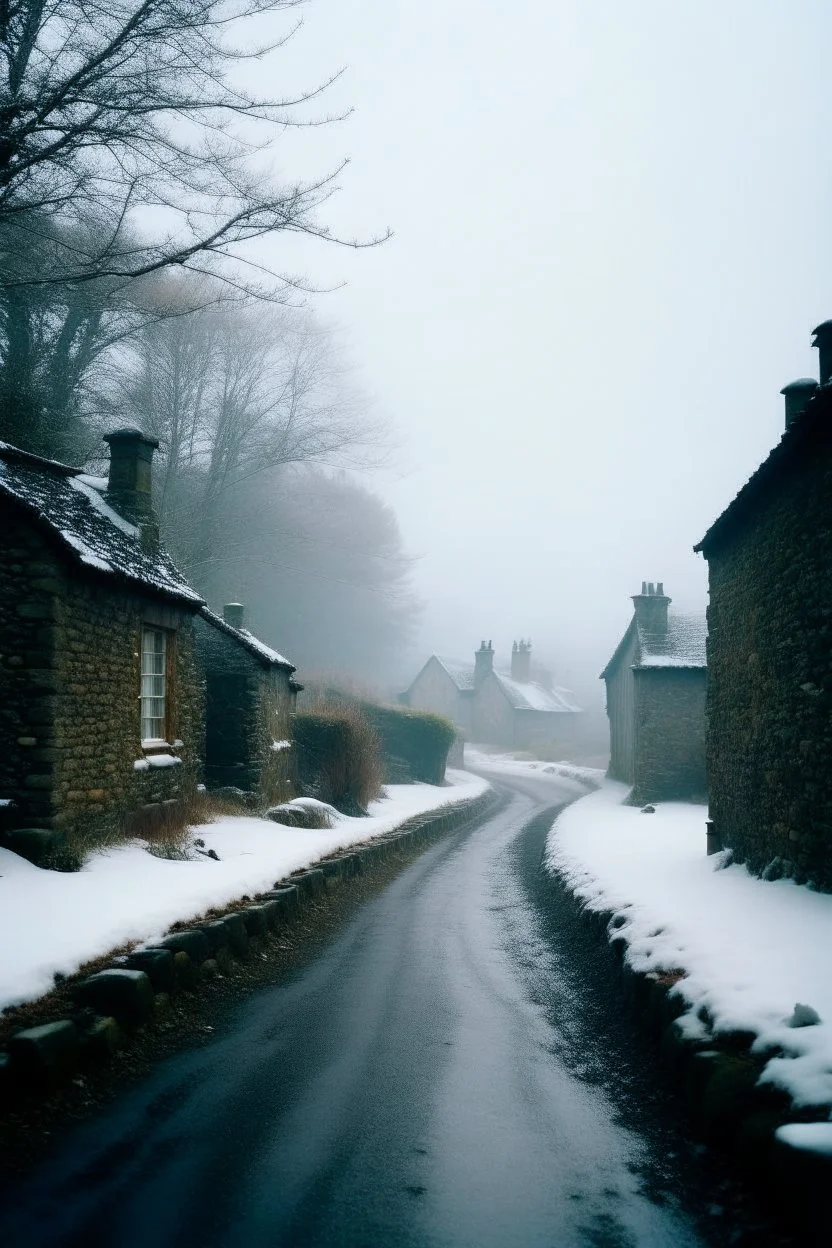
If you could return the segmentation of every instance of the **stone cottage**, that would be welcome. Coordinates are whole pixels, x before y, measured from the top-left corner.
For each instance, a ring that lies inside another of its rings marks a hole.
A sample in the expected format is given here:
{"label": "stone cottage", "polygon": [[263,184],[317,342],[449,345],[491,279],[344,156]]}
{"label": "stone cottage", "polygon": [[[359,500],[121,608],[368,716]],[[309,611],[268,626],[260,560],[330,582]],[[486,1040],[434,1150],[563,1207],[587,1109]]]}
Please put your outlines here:
{"label": "stone cottage", "polygon": [[[226,782],[255,791],[266,799],[285,795],[292,772],[289,721],[296,690],[292,665],[242,627],[241,609],[227,622],[209,612],[200,595],[188,585],[161,546],[152,508],[152,457],[158,443],[134,428],[109,433],[110,462],[108,478],[90,477],[79,470],[0,443],[0,831],[27,854],[65,834],[78,845],[148,830],[165,815],[181,814],[201,779],[207,743],[213,781],[228,767]],[[209,696],[209,739],[206,743],[206,683]]]}
{"label": "stone cottage", "polygon": [[510,672],[494,670],[494,651],[491,641],[482,641],[471,664],[434,655],[426,663],[401,699],[407,705],[441,714],[452,720],[467,739],[508,748],[525,750],[553,743],[567,745],[574,738],[580,713],[567,690],[547,687],[531,678],[531,644],[525,640],[513,644]]}
{"label": "stone cottage", "polygon": [[244,608],[239,602],[225,605],[222,618],[204,607],[196,619],[197,648],[206,684],[205,783],[209,789],[230,786],[258,796],[261,801],[271,803],[291,797],[296,777],[291,720],[300,686],[293,678],[295,667],[280,654],[264,644],[244,627]]}
{"label": "stone cottage", "polygon": [[785,387],[785,430],[779,442],[695,547],[707,558],[710,590],[708,656],[709,671],[707,758],[711,817],[716,840],[756,873],[783,874],[832,892],[832,515],[832,321],[814,330],[814,345],[820,349],[820,385],[806,378]]}
{"label": "stone cottage", "polygon": [[669,614],[670,599],[664,592],[663,583],[642,583],[641,593],[633,596],[634,616],[600,678],[605,680],[610,734],[610,776],[632,786],[631,801],[637,803],[674,798],[703,798],[706,790],[705,757],[706,625],[705,616]]}
{"label": "stone cottage", "polygon": [[109,434],[110,468],[107,481],[6,445],[0,446],[0,641],[0,798],[7,802],[5,821],[13,827],[56,828],[78,839],[113,836],[192,796],[199,780],[204,736],[203,684],[195,645],[194,620],[203,603],[160,546],[151,506],[151,459],[157,442],[132,428]]}

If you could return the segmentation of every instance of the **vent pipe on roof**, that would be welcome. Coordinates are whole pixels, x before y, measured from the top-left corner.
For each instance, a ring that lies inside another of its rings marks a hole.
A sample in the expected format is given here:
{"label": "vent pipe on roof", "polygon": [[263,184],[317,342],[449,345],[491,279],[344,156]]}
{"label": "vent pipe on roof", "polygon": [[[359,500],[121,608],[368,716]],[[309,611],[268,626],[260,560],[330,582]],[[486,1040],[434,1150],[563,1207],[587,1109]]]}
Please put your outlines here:
{"label": "vent pipe on roof", "polygon": [[820,324],[812,331],[813,335],[812,346],[817,348],[819,353],[819,368],[820,386],[826,386],[832,378],[832,319]]}
{"label": "vent pipe on roof", "polygon": [[107,497],[116,510],[137,524],[145,520],[152,520],[152,457],[159,444],[158,440],[147,436],[139,429],[130,427],[114,431],[104,436],[110,450],[110,460],[107,491]]}
{"label": "vent pipe on roof", "polygon": [[223,620],[230,626],[236,629],[242,629],[244,618],[244,605],[236,602],[223,605]]}
{"label": "vent pipe on roof", "polygon": [[802,378],[788,384],[779,392],[785,397],[785,428],[789,429],[793,422],[804,410],[818,388],[818,383],[812,378]]}

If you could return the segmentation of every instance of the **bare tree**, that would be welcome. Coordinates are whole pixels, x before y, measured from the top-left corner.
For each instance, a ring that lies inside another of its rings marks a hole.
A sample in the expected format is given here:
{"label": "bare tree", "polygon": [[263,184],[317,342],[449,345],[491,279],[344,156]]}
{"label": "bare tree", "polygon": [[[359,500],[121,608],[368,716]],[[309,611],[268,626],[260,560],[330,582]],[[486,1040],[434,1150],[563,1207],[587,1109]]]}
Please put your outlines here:
{"label": "bare tree", "polygon": [[385,438],[382,424],[368,416],[342,365],[333,336],[296,309],[213,309],[148,325],[126,351],[113,359],[108,410],[113,417],[140,425],[160,440],[156,477],[156,508],[167,540],[185,568],[199,580],[237,538],[225,527],[229,496],[250,493],[252,480],[279,466],[302,464],[372,466],[384,452]]}
{"label": "bare tree", "polygon": [[[265,97],[244,88],[241,66],[283,48],[293,30],[270,42],[251,44],[245,30],[263,28],[258,19],[297,8],[303,0],[0,0],[0,225],[13,221],[37,242],[46,234],[44,222],[99,224],[84,240],[70,233],[61,237],[57,268],[20,274],[0,249],[0,281],[14,285],[134,278],[176,264],[274,294],[281,284],[258,275],[250,283],[239,277],[245,243],[276,230],[330,237],[316,211],[335,190],[338,169],[313,182],[284,187],[264,178],[261,155],[284,126],[320,124],[333,118],[305,116],[303,107],[318,98],[328,82],[295,98]],[[125,234],[140,210],[150,209],[158,227],[142,236]],[[367,244],[341,239],[352,247]]]}

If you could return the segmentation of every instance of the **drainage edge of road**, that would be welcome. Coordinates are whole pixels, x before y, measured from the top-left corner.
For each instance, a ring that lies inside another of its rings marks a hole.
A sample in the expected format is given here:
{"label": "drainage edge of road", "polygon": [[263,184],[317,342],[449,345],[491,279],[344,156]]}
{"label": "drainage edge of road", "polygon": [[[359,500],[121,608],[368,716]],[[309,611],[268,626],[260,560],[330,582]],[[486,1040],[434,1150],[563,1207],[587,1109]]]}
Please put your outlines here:
{"label": "drainage edge of road", "polygon": [[[777,1139],[776,1130],[787,1123],[829,1121],[830,1105],[797,1108],[784,1090],[757,1081],[772,1053],[759,1054],[751,1052],[756,1036],[749,1032],[713,1033],[699,1040],[686,1035],[683,1019],[688,1008],[681,994],[672,991],[685,974],[636,971],[626,959],[627,943],[611,910],[592,910],[569,886],[559,874],[548,876],[553,887],[560,889],[573,908],[575,917],[607,952],[622,1001],[642,1027],[652,1047],[656,1065],[685,1109],[693,1134],[708,1147],[724,1154],[777,1215],[799,1221],[810,1235],[828,1218],[832,1157],[792,1148]],[[699,1019],[708,1026],[707,1013],[700,1010]]]}
{"label": "drainage edge of road", "polygon": [[178,924],[156,945],[98,959],[99,970],[66,978],[55,991],[28,1006],[46,1021],[12,1032],[0,1054],[0,1111],[18,1106],[22,1100],[51,1095],[78,1074],[92,1073],[127,1046],[144,1024],[167,1009],[178,994],[197,994],[221,976],[228,977],[292,928],[315,901],[382,866],[410,854],[492,812],[503,802],[490,788],[479,794],[409,818],[385,834],[349,847],[275,882],[273,889],[210,912],[208,918]]}

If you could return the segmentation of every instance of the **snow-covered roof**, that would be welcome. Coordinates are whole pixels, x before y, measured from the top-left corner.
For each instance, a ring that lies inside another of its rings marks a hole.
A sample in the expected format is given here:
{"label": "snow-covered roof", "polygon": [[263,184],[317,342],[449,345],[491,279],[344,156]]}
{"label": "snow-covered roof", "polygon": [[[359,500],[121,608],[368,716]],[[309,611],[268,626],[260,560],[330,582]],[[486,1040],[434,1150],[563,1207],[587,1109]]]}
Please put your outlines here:
{"label": "snow-covered roof", "polygon": [[457,686],[460,691],[473,691],[475,687],[474,675],[475,671],[474,665],[460,660],[456,660],[438,655],[431,656],[436,659],[445,670]]}
{"label": "snow-covered roof", "polygon": [[164,550],[143,548],[139,529],[113,509],[88,477],[78,469],[35,455],[0,442],[0,494],[18,503],[57,538],[66,554],[85,567],[127,580],[159,594],[197,605],[204,600],[185,580]]}
{"label": "snow-covered roof", "polygon": [[553,713],[576,712],[580,709],[570,701],[569,691],[561,689],[550,690],[534,682],[519,682],[504,674],[494,672],[512,707],[517,710],[533,710]]}
{"label": "snow-covered roof", "polygon": [[214,627],[232,637],[266,666],[279,666],[292,672],[296,670],[295,666],[281,654],[265,644],[246,629],[238,629],[228,624],[226,620],[212,611],[207,606],[203,606],[201,614],[204,619]]}
{"label": "snow-covered roof", "polygon": [[638,626],[639,652],[637,656],[635,666],[640,668],[661,667],[705,668],[707,664],[706,653],[707,626],[705,615],[668,614],[667,633],[652,633]]}

